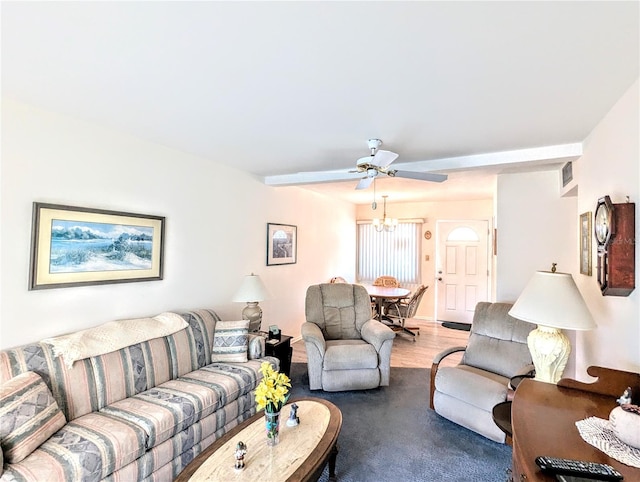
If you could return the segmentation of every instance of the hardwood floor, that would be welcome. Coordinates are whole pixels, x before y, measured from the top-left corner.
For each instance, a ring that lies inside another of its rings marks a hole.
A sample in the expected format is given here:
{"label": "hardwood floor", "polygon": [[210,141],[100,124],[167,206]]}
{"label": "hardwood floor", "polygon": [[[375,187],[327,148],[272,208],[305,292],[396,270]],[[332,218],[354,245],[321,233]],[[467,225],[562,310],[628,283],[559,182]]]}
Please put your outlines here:
{"label": "hardwood floor", "polygon": [[[392,347],[391,366],[396,367],[421,368],[431,368],[433,357],[445,349],[456,346],[466,346],[470,332],[446,328],[435,322],[416,319],[408,321],[407,326],[420,326],[420,333],[414,342],[410,335],[397,334]],[[298,340],[293,345],[292,362],[307,362],[306,352],[303,340]],[[457,353],[448,357],[442,362],[442,366],[452,366],[457,364],[462,357],[462,353]]]}

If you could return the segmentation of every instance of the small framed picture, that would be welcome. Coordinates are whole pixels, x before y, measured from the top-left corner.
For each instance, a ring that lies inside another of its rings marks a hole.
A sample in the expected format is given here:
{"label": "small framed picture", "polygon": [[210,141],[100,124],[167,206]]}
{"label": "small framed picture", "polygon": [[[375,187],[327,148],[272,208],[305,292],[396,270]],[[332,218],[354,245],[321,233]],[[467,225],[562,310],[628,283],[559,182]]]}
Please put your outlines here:
{"label": "small framed picture", "polygon": [[275,265],[294,264],[297,262],[297,227],[293,225],[271,223],[267,223],[267,266]]}
{"label": "small framed picture", "polygon": [[580,243],[580,273],[585,275],[592,276],[592,239],[591,235],[592,229],[592,212],[586,212],[580,215],[580,231],[579,235]]}

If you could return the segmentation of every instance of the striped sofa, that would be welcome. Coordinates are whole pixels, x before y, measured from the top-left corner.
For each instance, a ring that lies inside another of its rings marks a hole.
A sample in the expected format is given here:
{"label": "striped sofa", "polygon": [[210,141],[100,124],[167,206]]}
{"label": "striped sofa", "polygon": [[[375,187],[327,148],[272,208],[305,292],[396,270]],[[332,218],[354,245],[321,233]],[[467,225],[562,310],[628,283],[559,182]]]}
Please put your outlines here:
{"label": "striped sofa", "polygon": [[[115,352],[76,361],[70,369],[53,352],[49,344],[40,342],[0,351],[0,381],[6,394],[16,384],[16,395],[31,394],[30,401],[12,412],[28,416],[14,423],[19,429],[30,424],[38,424],[37,429],[52,430],[42,442],[32,434],[19,436],[16,444],[19,462],[8,463],[6,450],[1,481],[170,481],[199,453],[227,431],[256,412],[254,390],[262,376],[259,371],[262,361],[269,361],[278,369],[278,359],[264,356],[264,340],[259,336],[249,335],[247,362],[212,362],[212,343],[219,318],[213,310],[196,310],[180,314],[188,323],[188,327],[171,335],[128,346]],[[55,408],[56,416],[41,420],[30,413],[46,414],[38,404]],[[4,417],[3,424],[9,424],[9,417]]]}

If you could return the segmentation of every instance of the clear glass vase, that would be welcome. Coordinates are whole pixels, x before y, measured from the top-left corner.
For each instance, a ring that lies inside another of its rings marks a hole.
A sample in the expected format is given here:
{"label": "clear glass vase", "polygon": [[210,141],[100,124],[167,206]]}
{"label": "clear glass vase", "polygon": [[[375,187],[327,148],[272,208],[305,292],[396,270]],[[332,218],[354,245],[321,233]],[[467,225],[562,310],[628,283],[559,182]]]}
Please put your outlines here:
{"label": "clear glass vase", "polygon": [[266,425],[267,445],[270,446],[276,446],[279,442],[279,432],[280,416],[280,412],[269,412],[265,411],[265,421]]}

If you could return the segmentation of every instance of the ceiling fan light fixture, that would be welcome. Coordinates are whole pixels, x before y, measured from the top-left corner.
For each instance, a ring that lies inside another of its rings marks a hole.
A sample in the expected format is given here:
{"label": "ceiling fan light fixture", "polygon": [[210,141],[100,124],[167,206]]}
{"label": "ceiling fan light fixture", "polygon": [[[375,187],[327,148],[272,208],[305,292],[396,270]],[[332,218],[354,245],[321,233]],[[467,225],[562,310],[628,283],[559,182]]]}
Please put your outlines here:
{"label": "ceiling fan light fixture", "polygon": [[398,223],[397,219],[385,218],[381,220],[379,219],[373,219],[373,225],[377,232],[381,232],[383,231],[387,232],[391,232],[395,231]]}

